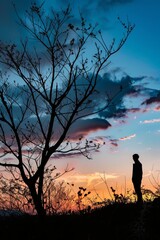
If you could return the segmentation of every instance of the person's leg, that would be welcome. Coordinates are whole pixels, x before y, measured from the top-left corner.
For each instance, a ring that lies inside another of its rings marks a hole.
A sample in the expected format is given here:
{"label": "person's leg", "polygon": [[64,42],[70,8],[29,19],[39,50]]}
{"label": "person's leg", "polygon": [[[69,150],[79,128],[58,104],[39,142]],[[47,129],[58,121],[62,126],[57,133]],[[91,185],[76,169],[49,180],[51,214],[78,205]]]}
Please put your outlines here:
{"label": "person's leg", "polygon": [[141,185],[140,183],[136,183],[135,186],[135,191],[137,195],[137,201],[138,203],[142,203],[143,202],[142,198]]}

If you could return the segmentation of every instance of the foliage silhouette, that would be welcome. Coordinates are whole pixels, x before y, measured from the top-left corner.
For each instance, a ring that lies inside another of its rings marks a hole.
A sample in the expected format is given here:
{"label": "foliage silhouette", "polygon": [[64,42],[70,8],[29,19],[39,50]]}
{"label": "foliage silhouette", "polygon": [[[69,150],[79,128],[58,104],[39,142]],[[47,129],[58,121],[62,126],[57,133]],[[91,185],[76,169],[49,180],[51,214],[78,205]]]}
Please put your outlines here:
{"label": "foliage silhouette", "polygon": [[[41,239],[49,239],[52,237],[61,240],[65,238],[68,239],[75,239],[79,240],[82,239],[86,240],[89,239],[94,240],[103,239],[106,233],[108,238],[113,237],[111,238],[115,240],[126,240],[130,239],[133,240],[137,239],[144,240],[157,240],[159,236],[159,205],[155,204],[153,203],[144,203],[142,208],[140,208],[134,203],[115,203],[99,208],[93,210],[88,212],[84,211],[77,213],[63,214],[59,214],[51,216],[45,216],[42,218],[38,216],[25,215],[23,216],[0,217],[1,233],[1,238],[7,240],[12,238],[21,239],[32,239],[36,240]],[[14,231],[18,227],[18,231]]]}

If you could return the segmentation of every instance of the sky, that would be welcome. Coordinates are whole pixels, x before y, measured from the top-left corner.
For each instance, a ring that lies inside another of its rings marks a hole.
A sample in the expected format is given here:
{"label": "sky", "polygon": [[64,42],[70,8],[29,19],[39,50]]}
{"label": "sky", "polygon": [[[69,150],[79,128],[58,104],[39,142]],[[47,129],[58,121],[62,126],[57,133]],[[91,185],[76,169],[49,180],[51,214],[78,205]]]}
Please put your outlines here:
{"label": "sky", "polygon": [[[116,89],[119,84],[119,82],[125,86],[130,87],[129,94],[124,91],[119,100],[120,100],[116,107],[102,112],[95,118],[85,122],[83,121],[72,130],[73,135],[82,133],[90,139],[96,139],[105,143],[98,152],[94,153],[90,161],[83,156],[72,156],[55,159],[53,160],[57,168],[63,170],[67,164],[75,170],[62,177],[70,183],[75,183],[76,186],[82,186],[94,192],[99,192],[106,198],[108,191],[105,183],[105,179],[109,187],[112,187],[125,194],[127,189],[133,189],[131,181],[132,169],[133,162],[132,157],[133,153],[138,153],[143,166],[143,184],[145,188],[153,188],[151,182],[154,183],[152,175],[158,180],[160,168],[160,150],[159,146],[160,138],[160,66],[159,58],[160,52],[160,26],[159,28],[160,18],[159,12],[160,6],[160,0],[104,0],[83,0],[79,1],[75,0],[70,2],[72,8],[75,16],[78,16],[78,8],[88,20],[94,23],[98,23],[104,36],[110,39],[115,36],[117,40],[123,36],[123,29],[121,28],[117,17],[125,21],[129,21],[136,25],[122,49],[112,57],[109,67],[102,72],[100,84],[97,86],[101,94],[98,101],[103,102],[104,93],[106,88]],[[8,6],[9,2],[1,0],[0,24],[3,34],[1,32],[0,37],[14,37],[18,39],[20,33],[17,26],[12,21],[12,12]],[[66,6],[69,1],[63,0],[46,0],[45,4],[45,8],[49,10],[51,6],[57,9]],[[25,7],[28,7],[31,1],[25,1],[15,0],[18,10],[22,16],[25,12]],[[131,79],[135,83],[130,86]]]}

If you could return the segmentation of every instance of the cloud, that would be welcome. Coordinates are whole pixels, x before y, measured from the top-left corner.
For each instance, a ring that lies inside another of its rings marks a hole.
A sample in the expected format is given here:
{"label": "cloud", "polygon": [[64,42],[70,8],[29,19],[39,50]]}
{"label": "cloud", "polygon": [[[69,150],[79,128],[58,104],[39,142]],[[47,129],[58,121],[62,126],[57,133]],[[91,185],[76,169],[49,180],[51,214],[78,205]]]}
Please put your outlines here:
{"label": "cloud", "polygon": [[[112,74],[108,73],[103,74],[103,76],[98,76],[95,92],[89,97],[90,104],[88,109],[87,105],[86,108],[86,113],[89,114],[93,114],[94,112],[98,112],[98,116],[101,118],[116,118],[123,117],[128,114],[129,109],[127,109],[124,105],[123,101],[125,97],[130,96],[132,93],[132,97],[137,97],[137,95],[141,93],[138,87],[133,85],[134,82],[142,81],[145,77],[137,78],[131,77],[124,73],[123,76],[115,79],[115,75],[113,75],[113,71],[112,70]],[[78,80],[77,78],[77,85],[79,89],[79,94],[82,94],[84,91],[84,86],[86,86],[87,88],[86,79],[79,78]],[[71,94],[70,92],[70,97],[74,97],[74,90],[73,88]],[[138,109],[132,107],[132,111],[138,111]]]}
{"label": "cloud", "polygon": [[[73,175],[65,176],[65,181],[69,182],[70,184],[73,183],[76,185],[77,183],[80,187],[82,185],[86,187],[95,187],[95,186],[104,182],[102,179],[103,176],[104,178],[104,172],[103,174],[99,172],[93,172],[95,173],[87,174],[82,174],[74,173]],[[113,173],[109,174],[105,174],[105,179],[116,179],[118,176]],[[61,178],[62,180],[62,177]]]}
{"label": "cloud", "polygon": [[[109,73],[99,76],[96,88],[96,93],[92,94],[89,100],[90,100],[88,104],[84,110],[84,114],[91,114],[93,118],[88,118],[86,119],[82,118],[76,121],[72,126],[67,135],[71,140],[76,140],[81,137],[85,138],[87,136],[91,133],[94,133],[100,130],[106,130],[111,127],[112,127],[108,120],[112,117],[112,118],[119,119],[126,117],[128,113],[132,112],[135,113],[141,110],[138,108],[126,108],[123,103],[125,97],[129,94],[135,92],[139,92],[139,89],[134,89],[132,82],[137,82],[142,81],[143,78],[133,78],[127,75],[124,76],[120,79],[115,81]],[[14,105],[12,102],[12,107],[14,115],[15,124],[17,124],[21,118],[25,108],[27,104],[27,100],[29,96],[27,93],[27,88],[23,91],[24,86],[10,85],[7,93],[13,100],[13,95],[16,99]],[[27,132],[26,124],[28,124],[27,121],[29,121],[31,125],[35,126],[34,133],[33,131],[34,138],[41,136],[40,131],[39,125],[37,125],[37,119],[34,113],[35,111],[33,102],[30,99],[30,107],[25,113],[25,120],[22,122],[21,127],[22,130]],[[39,111],[40,109],[39,116],[41,117],[44,129],[48,129],[49,119],[49,110],[45,107],[47,107],[40,97],[36,97],[37,104]],[[112,100],[113,105],[110,108],[110,106],[99,113],[96,117],[92,114],[100,108],[107,104],[107,97]],[[54,139],[55,141],[62,131],[61,125],[55,120],[54,135]],[[69,112],[72,107],[70,104],[64,102],[63,106],[67,106],[69,109],[63,109],[62,112]],[[70,94],[69,99],[73,99],[72,100],[73,105],[75,101],[75,94],[73,89]],[[110,144],[115,147],[119,145],[115,139],[111,140],[110,138]],[[80,93],[84,91],[82,85],[84,84],[80,84]],[[78,79],[79,83],[81,83],[82,79]],[[11,133],[8,129],[8,133],[11,134]],[[3,108],[1,105],[1,111]],[[81,116],[79,112],[79,117]]]}
{"label": "cloud", "polygon": [[121,141],[131,140],[131,139],[136,137],[136,134],[132,134],[132,135],[119,138],[120,142]]}
{"label": "cloud", "polygon": [[116,147],[118,147],[118,140],[116,139],[110,139],[110,142],[111,146]]}
{"label": "cloud", "polygon": [[[126,97],[133,98],[137,98],[141,96],[141,90],[140,83],[146,78],[144,77],[131,77],[125,73],[122,77],[115,80],[113,75],[113,78],[112,75],[108,73],[106,73],[99,79],[96,90],[100,92],[98,100],[101,102],[101,106],[106,105],[107,105],[108,101],[108,99],[110,99],[110,103],[109,103],[107,108],[100,112],[99,115],[100,117],[109,118],[120,118],[125,117],[127,116],[129,112],[137,112],[141,110],[137,107],[133,107],[129,108],[125,106],[125,101]],[[98,105],[100,105],[99,103],[98,101]]]}
{"label": "cloud", "polygon": [[89,21],[95,22],[99,24],[101,28],[105,29],[109,27],[109,20],[106,13],[112,8],[117,5],[121,5],[126,4],[132,2],[132,0],[104,0],[97,0],[93,1],[87,0],[81,0],[80,5],[79,2],[78,0],[73,2],[77,2],[79,3],[77,5],[84,16],[85,18],[86,16]]}
{"label": "cloud", "polygon": [[51,1],[53,2],[48,4],[51,6],[58,7],[64,7],[68,6],[69,3],[74,10],[75,8],[75,7],[81,11],[84,15],[85,16],[89,17],[94,16],[94,18],[101,17],[105,18],[104,17],[106,16],[106,12],[110,10],[112,8],[117,5],[124,5],[133,2],[134,0],[96,0],[93,1],[89,0],[80,0],[82,1],[76,0],[59,0],[57,5],[57,1]]}
{"label": "cloud", "polygon": [[152,119],[148,120],[140,121],[141,124],[145,124],[158,123],[160,122],[160,119]]}
{"label": "cloud", "polygon": [[[160,83],[160,78],[149,77],[147,78],[146,79],[145,85],[142,86],[142,90],[141,91],[145,96],[144,101],[140,104],[145,105],[149,105],[153,104],[160,103],[160,87],[159,89]],[[152,87],[147,87],[150,86]]]}
{"label": "cloud", "polygon": [[[132,0],[112,0],[108,1],[96,0],[91,2],[90,0],[80,0],[82,1],[76,0],[61,0],[57,1],[55,0],[51,1],[35,0],[36,1],[29,0],[25,1],[21,0],[14,0],[13,2],[16,6],[18,14],[22,17],[25,17],[26,12],[30,7],[35,2],[38,6],[42,4],[47,14],[49,14],[52,7],[55,11],[60,11],[65,8],[70,4],[73,11],[72,16],[73,14],[75,19],[74,22],[78,21],[79,17],[79,11],[86,17],[89,22],[94,23],[95,23],[99,22],[101,27],[106,28],[108,25],[108,21],[106,12],[108,11],[116,5],[123,5],[132,2]],[[17,40],[23,37],[23,35],[27,36],[26,35],[22,28],[21,28],[15,23],[16,17],[16,15],[13,8],[11,0],[1,0],[0,3],[0,21],[1,33],[3,33],[4,34],[0,34],[1,38],[6,39],[11,39],[15,38],[17,43]]]}
{"label": "cloud", "polygon": [[77,139],[81,137],[87,136],[90,133],[95,132],[99,130],[105,130],[112,126],[111,125],[107,120],[98,118],[93,118],[91,119],[81,119],[76,122],[70,130],[68,134],[71,139]]}
{"label": "cloud", "polygon": [[76,156],[80,156],[83,154],[79,151],[77,152],[73,151],[75,152],[65,153],[59,153],[52,155],[52,157],[50,158],[55,159],[69,158],[72,159],[70,158],[75,158]]}
{"label": "cloud", "polygon": [[[122,141],[131,140],[131,139],[136,137],[136,134],[133,134],[128,136],[122,137],[117,139],[110,136],[102,136],[104,137],[100,136],[96,138],[101,140],[100,141],[104,143],[105,141],[106,146],[111,147],[111,149],[115,148],[114,149],[118,147],[119,143],[119,141]],[[95,137],[94,141],[96,139]]]}
{"label": "cloud", "polygon": [[[101,83],[102,89],[98,86],[100,94],[100,98],[101,104],[105,105],[105,100],[107,103],[107,95],[111,100],[111,104],[105,109],[99,113],[99,116],[109,120],[110,118],[122,120],[125,123],[124,119],[127,118],[130,113],[145,113],[152,110],[155,111],[160,111],[160,90],[149,88],[147,86],[153,79],[144,76],[140,77],[132,77],[124,73],[120,79],[115,77],[117,70],[119,74],[119,72],[122,70],[119,69],[103,75],[98,84]],[[159,79],[154,79],[154,85],[155,84],[159,84]],[[153,105],[152,109],[147,107],[152,104]],[[112,75],[113,72],[113,77]],[[134,101],[134,106],[133,104]]]}
{"label": "cloud", "polygon": [[159,105],[155,107],[154,110],[155,111],[160,111],[160,105]]}
{"label": "cloud", "polygon": [[[108,118],[112,118],[116,119],[125,118],[127,117],[129,113],[134,113],[139,112],[142,110],[139,108],[118,108],[118,105],[116,105],[116,109],[117,108],[115,112],[112,113],[111,111],[110,114],[109,113]],[[123,124],[123,119],[122,122]],[[125,121],[124,122],[125,124]]]}
{"label": "cloud", "polygon": [[[102,0],[95,0],[97,1],[93,1],[95,2],[94,10],[95,12],[97,8],[98,11],[100,16],[100,14],[106,14],[106,11],[108,11],[112,8],[117,5],[125,5],[125,4],[133,2],[133,0],[104,0],[106,1]],[[90,3],[89,5],[90,0],[87,1],[89,2],[86,2],[86,4],[88,7],[89,9]]]}
{"label": "cloud", "polygon": [[134,113],[141,111],[141,109],[139,108],[131,108],[127,111],[129,112]]}
{"label": "cloud", "polygon": [[[150,93],[151,97],[150,97],[143,102],[142,101],[142,105],[145,104],[147,105],[155,103],[160,103],[160,91],[156,90],[154,90]],[[156,96],[151,96],[154,95]]]}

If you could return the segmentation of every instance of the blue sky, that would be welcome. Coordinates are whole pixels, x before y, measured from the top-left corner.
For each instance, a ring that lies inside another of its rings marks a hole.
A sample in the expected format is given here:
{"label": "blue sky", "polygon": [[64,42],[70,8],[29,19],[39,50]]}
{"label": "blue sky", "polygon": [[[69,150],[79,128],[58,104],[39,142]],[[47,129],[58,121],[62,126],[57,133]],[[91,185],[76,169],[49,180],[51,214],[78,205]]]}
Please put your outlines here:
{"label": "blue sky", "polygon": [[[159,42],[160,38],[159,33],[159,27],[158,27],[160,19],[159,12],[159,1],[149,1],[151,0],[142,1],[134,0],[127,4],[115,7],[111,13],[112,19],[117,15],[121,15],[124,19],[127,15],[131,22],[134,22],[136,26],[133,32],[131,37],[126,45],[123,50],[124,55],[127,55],[127,59],[124,66],[126,70],[132,74],[147,75],[152,75],[159,77],[159,55],[160,49]],[[128,63],[130,59],[131,64]],[[131,65],[127,68],[127,65]]]}
{"label": "blue sky", "polygon": [[[159,8],[160,10],[160,4],[159,0],[96,0],[92,1],[88,0],[74,1],[70,2],[72,8],[75,16],[78,16],[78,9],[82,12],[89,22],[98,23],[105,38],[110,39],[115,36],[118,41],[123,35],[123,31],[117,19],[118,16],[124,21],[128,20],[136,26],[124,46],[117,54],[112,57],[110,66],[102,72],[98,88],[101,94],[97,101],[102,104],[104,96],[105,89],[109,87],[113,94],[115,89],[121,84],[127,87],[129,94],[123,91],[116,104],[116,109],[111,108],[103,112],[91,120],[82,121],[72,129],[72,136],[76,135],[80,132],[89,138],[106,143],[98,152],[92,155],[92,161],[80,156],[72,156],[54,160],[57,167],[62,170],[67,164],[76,169],[66,177],[67,181],[75,182],[79,185],[87,186],[92,189],[94,187],[103,191],[103,182],[101,177],[105,172],[108,183],[114,187],[118,186],[124,188],[124,182],[127,181],[127,185],[131,187],[132,153],[138,153],[142,162],[144,170],[144,186],[151,187],[149,176],[152,170],[157,177],[160,166],[160,152],[159,148],[160,134],[160,64],[159,60],[160,50],[160,29],[159,25],[160,21]],[[13,17],[12,12],[8,6],[10,0],[0,2],[2,11],[1,13],[0,22],[4,34],[0,38],[14,36],[17,40],[21,34],[20,30],[12,21]],[[50,10],[51,5],[57,9],[65,6],[69,2],[64,0],[54,1],[46,0],[45,5],[46,9]],[[23,16],[25,7],[28,7],[31,1],[25,1],[15,0],[19,13]],[[131,79],[133,83],[132,87],[130,84]],[[88,50],[92,52],[93,48]]]}

